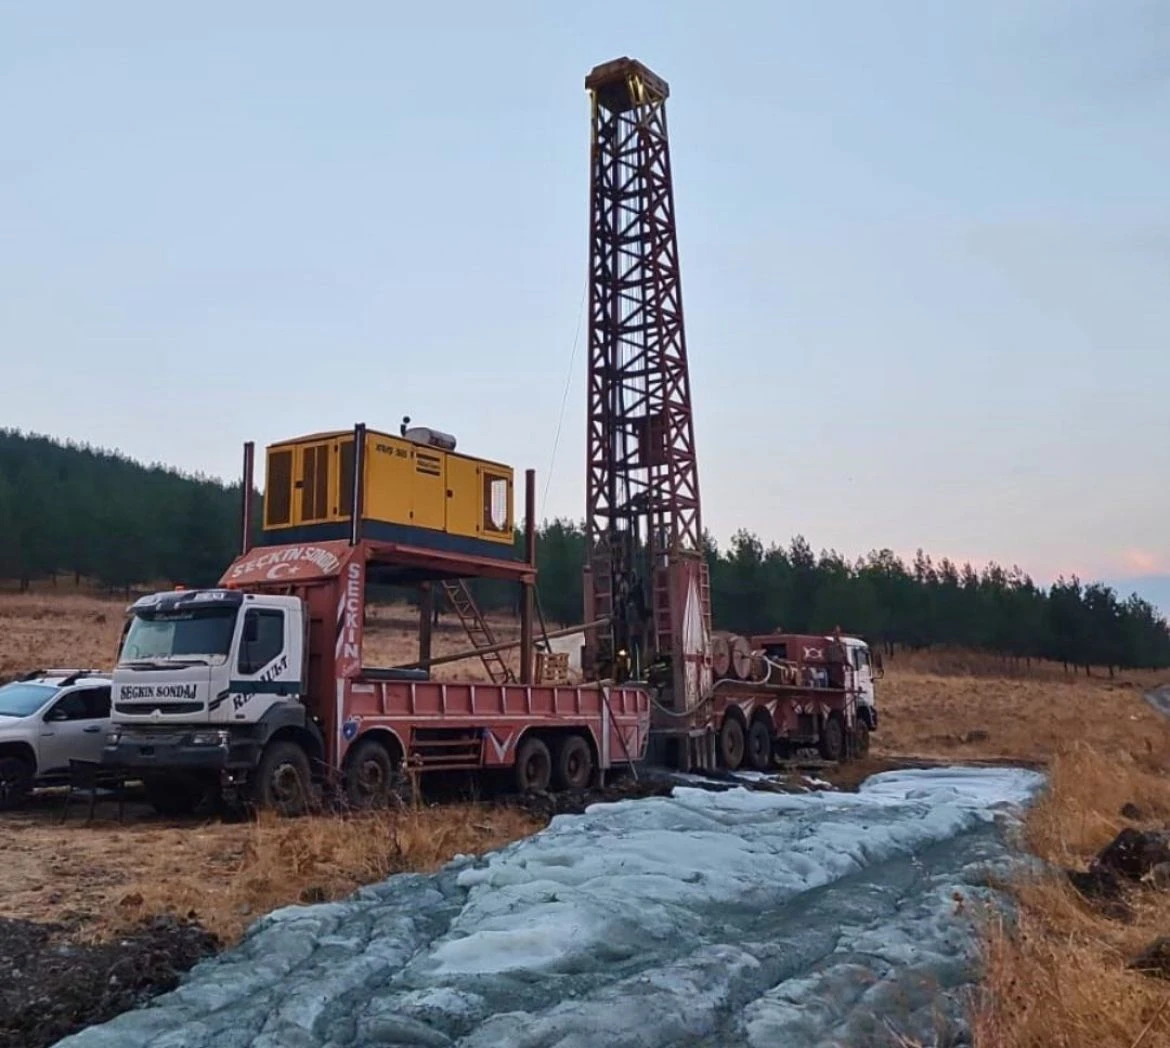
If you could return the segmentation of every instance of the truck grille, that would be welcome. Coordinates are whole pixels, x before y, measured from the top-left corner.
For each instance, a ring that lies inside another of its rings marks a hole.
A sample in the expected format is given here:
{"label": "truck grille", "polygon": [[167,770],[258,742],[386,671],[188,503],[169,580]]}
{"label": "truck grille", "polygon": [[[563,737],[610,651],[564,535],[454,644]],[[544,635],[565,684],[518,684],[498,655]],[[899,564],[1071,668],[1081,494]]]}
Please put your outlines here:
{"label": "truck grille", "polygon": [[164,715],[174,715],[196,713],[204,710],[204,704],[197,701],[175,701],[177,702],[123,703],[116,703],[114,707],[115,711],[120,714],[134,716],[147,716],[157,710]]}

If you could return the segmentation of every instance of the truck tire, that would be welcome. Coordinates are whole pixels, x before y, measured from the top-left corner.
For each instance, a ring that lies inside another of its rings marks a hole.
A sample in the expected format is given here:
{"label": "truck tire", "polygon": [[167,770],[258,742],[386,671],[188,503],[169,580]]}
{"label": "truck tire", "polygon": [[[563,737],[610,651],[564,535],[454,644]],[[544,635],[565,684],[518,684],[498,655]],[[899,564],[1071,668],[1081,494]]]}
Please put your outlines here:
{"label": "truck tire", "polygon": [[839,713],[832,713],[824,723],[818,745],[819,752],[824,760],[838,762],[845,756],[845,733],[843,721]]}
{"label": "truck tire", "polygon": [[747,736],[747,756],[752,769],[759,771],[766,771],[770,769],[773,757],[771,728],[767,721],[761,718],[757,718],[750,724]]}
{"label": "truck tire", "polygon": [[146,777],[143,782],[148,802],[157,814],[164,817],[174,817],[190,815],[194,813],[208,792],[196,781],[185,777],[174,776],[170,777]]}
{"label": "truck tire", "polygon": [[8,810],[20,806],[27,798],[31,790],[34,777],[34,770],[26,759],[18,756],[0,757],[0,810]]}
{"label": "truck tire", "polygon": [[731,771],[737,770],[743,763],[746,745],[743,725],[738,716],[726,715],[721,726],[719,736],[719,756],[724,767]]}
{"label": "truck tire", "polygon": [[588,742],[580,734],[572,734],[562,739],[557,747],[554,777],[557,789],[584,790],[591,784],[594,768],[593,756]]}
{"label": "truck tire", "polygon": [[260,807],[271,809],[284,816],[295,816],[303,814],[310,806],[312,785],[309,758],[300,745],[288,740],[277,740],[268,744],[262,755],[256,772],[255,799]]}
{"label": "truck tire", "polygon": [[870,731],[867,723],[859,718],[855,725],[853,739],[853,754],[861,759],[868,755],[870,747]]}
{"label": "truck tire", "polygon": [[392,757],[385,746],[375,739],[367,738],[357,743],[350,755],[344,781],[346,797],[350,806],[359,810],[379,809],[388,806],[392,800],[397,774]]}
{"label": "truck tire", "polygon": [[552,765],[551,755],[547,746],[542,740],[534,736],[528,736],[517,749],[515,767],[516,785],[520,792],[547,790],[551,781]]}

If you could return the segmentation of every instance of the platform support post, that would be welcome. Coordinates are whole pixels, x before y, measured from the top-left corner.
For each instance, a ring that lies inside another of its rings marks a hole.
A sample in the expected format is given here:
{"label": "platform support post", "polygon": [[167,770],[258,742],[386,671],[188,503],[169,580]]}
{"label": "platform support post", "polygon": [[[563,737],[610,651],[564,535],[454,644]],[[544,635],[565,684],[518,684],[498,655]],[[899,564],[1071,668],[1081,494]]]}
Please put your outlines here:
{"label": "platform support post", "polygon": [[529,685],[533,683],[534,652],[533,641],[534,591],[536,562],[535,471],[529,468],[525,475],[525,559],[531,572],[521,584],[520,601],[521,635],[520,664],[520,684]]}
{"label": "platform support post", "polygon": [[354,429],[353,467],[354,471],[352,487],[350,546],[357,546],[362,538],[362,516],[365,505],[365,490],[364,490],[366,427],[364,423],[357,423]]}
{"label": "platform support post", "polygon": [[432,651],[433,617],[435,595],[431,581],[420,583],[419,593],[418,657],[420,664],[429,668]]}

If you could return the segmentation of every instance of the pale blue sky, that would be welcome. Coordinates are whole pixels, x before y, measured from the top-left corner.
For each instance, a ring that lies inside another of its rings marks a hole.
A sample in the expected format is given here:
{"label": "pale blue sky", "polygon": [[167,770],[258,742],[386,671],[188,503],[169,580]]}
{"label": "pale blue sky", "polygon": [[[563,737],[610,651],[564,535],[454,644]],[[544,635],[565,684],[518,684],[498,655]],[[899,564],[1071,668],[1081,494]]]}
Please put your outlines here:
{"label": "pale blue sky", "polygon": [[[546,473],[577,327],[586,268],[588,107],[582,79],[592,65],[624,54],[642,59],[672,84],[669,112],[705,523],[722,542],[740,525],[782,542],[797,532],[852,555],[876,546],[1019,564],[1044,580],[1061,571],[1115,579],[1170,572],[1170,418],[1165,409],[1170,328],[1170,6],[1150,2],[485,4],[56,2],[0,3],[0,332],[5,424],[119,448],[133,456],[226,477],[238,470],[239,444],[361,422],[394,428],[403,414],[457,434],[464,449]],[[546,515],[583,513],[584,352],[578,351]]]}

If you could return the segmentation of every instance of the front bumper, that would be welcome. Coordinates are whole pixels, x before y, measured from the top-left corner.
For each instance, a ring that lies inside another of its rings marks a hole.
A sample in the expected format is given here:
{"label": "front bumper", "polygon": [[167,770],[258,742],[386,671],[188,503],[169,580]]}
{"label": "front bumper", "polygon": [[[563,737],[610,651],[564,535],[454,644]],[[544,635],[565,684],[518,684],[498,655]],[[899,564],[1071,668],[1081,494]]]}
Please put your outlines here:
{"label": "front bumper", "polygon": [[202,728],[185,730],[139,729],[121,729],[116,738],[108,742],[102,754],[102,765],[147,774],[151,772],[186,771],[228,772],[254,767],[259,759],[261,747],[256,740],[238,732]]}

